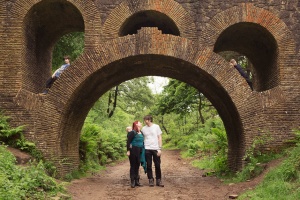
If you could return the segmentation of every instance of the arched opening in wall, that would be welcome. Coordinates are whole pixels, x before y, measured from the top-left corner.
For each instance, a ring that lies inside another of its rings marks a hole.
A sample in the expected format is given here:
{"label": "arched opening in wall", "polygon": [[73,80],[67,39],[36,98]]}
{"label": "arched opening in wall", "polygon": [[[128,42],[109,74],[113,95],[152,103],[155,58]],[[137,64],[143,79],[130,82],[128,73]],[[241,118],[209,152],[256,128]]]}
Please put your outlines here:
{"label": "arched opening in wall", "polygon": [[[93,167],[106,164],[121,158],[126,151],[127,127],[132,127],[133,122],[137,120],[141,121],[145,127],[143,117],[149,114],[153,117],[154,123],[159,125],[162,131],[163,145],[164,149],[180,149],[185,157],[197,157],[207,155],[206,159],[199,160],[198,163],[213,163],[210,167],[217,166],[219,170],[224,170],[228,168],[226,160],[228,151],[227,142],[227,138],[224,124],[217,111],[212,104],[204,95],[195,88],[179,80],[156,76],[152,77],[147,76],[145,77],[135,78],[124,82],[112,88],[100,97],[93,106],[86,117],[81,133],[79,146],[81,162],[87,164],[93,163]],[[166,157],[164,156],[164,163],[166,163]]]}
{"label": "arched opening in wall", "polygon": [[176,36],[180,36],[180,32],[174,21],[171,18],[164,14],[157,11],[149,10],[148,11],[144,11],[136,13],[128,18],[124,23],[120,29],[119,34],[119,36],[124,36],[133,34],[137,34],[137,31],[143,27],[158,27],[158,29],[162,31],[163,34],[171,34]]}
{"label": "arched opening in wall", "polygon": [[277,60],[278,56],[278,48],[276,40],[273,36],[268,30],[263,27],[259,25],[254,23],[242,22],[233,25],[224,30],[220,35],[217,40],[214,47],[214,52],[219,53],[225,51],[232,51],[237,52],[242,55],[246,56],[253,65],[252,71],[253,75],[253,82],[255,82],[254,90],[259,91],[264,91],[270,89],[279,85],[280,78],[279,75],[279,68]]}
{"label": "arched opening in wall", "polygon": [[52,55],[54,46],[59,39],[66,34],[73,32],[84,32],[84,23],[83,18],[79,10],[72,4],[70,2],[58,0],[54,0],[52,1],[43,1],[36,4],[31,8],[25,17],[23,24],[23,34],[24,42],[23,53],[22,85],[22,89],[35,93],[41,92],[45,87],[46,80],[52,75]]}
{"label": "arched opening in wall", "polygon": [[[144,76],[158,76],[169,77],[187,83],[202,93],[216,109],[223,122],[226,132],[228,143],[228,152],[227,152],[229,167],[233,170],[241,169],[244,146],[244,140],[243,129],[240,117],[236,107],[232,101],[232,99],[219,82],[209,74],[198,67],[190,63],[183,60],[167,56],[157,55],[140,55],[138,56],[132,56],[118,60],[103,67],[90,75],[77,87],[75,91],[71,96],[60,122],[62,125],[60,139],[60,145],[62,157],[79,159],[78,154],[79,144],[81,132],[85,122],[86,117],[97,100],[113,88],[125,81]],[[111,98],[105,102],[97,109],[102,113],[103,117],[108,115],[113,108],[107,109],[108,101],[112,106],[115,98]],[[120,123],[121,128],[117,128],[117,124],[106,123],[113,131],[123,132],[126,139],[125,128],[129,123],[124,124]],[[144,112],[138,116],[140,121],[145,113],[151,113],[151,110],[144,110],[143,106],[140,110]],[[95,134],[95,127],[88,127],[87,132],[92,135]],[[134,85],[137,91],[144,87],[135,83]],[[140,95],[136,95],[131,98],[144,98],[141,91]],[[134,106],[123,105],[124,109],[130,108]],[[96,120],[95,113],[92,113],[92,120]],[[189,134],[189,127],[185,127],[185,132]],[[121,115],[120,122],[127,116]],[[60,84],[65,83],[66,80],[60,80]],[[157,98],[150,98],[152,103]],[[176,139],[179,140],[181,136],[184,138],[183,134]],[[106,129],[100,128],[103,133]],[[93,64],[94,66],[97,62],[96,60]],[[129,121],[134,119],[129,117]],[[158,118],[157,122],[163,118]],[[134,110],[133,114],[137,113]],[[114,90],[111,95],[116,91]]]}

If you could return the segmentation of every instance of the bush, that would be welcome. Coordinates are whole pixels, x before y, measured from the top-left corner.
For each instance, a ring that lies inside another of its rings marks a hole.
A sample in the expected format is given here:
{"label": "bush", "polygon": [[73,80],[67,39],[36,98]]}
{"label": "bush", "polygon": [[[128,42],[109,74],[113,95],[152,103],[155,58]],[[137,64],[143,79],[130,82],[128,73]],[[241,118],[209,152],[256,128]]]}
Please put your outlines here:
{"label": "bush", "polygon": [[125,157],[126,147],[126,137],[118,137],[120,135],[100,130],[102,128],[94,124],[86,124],[83,129],[80,139],[80,149],[82,160],[81,169],[86,172],[90,171],[94,171],[98,170],[109,162],[115,161],[121,159]]}
{"label": "bush", "polygon": [[3,143],[19,149],[29,153],[35,158],[38,160],[42,160],[42,156],[41,152],[36,149],[36,147],[35,143],[26,140],[23,134],[23,130],[24,126],[20,126],[15,128],[10,127],[9,122],[8,124],[9,118],[9,117],[4,116],[2,112],[0,112],[0,139]]}
{"label": "bush", "polygon": [[36,163],[31,163],[29,167],[23,168],[15,165],[16,160],[14,156],[8,151],[4,145],[0,145],[0,199],[16,199],[14,200],[23,199],[46,199],[49,197],[57,195],[58,192],[64,191],[62,185],[57,184],[55,180],[47,175],[45,172],[45,168],[42,162]]}
{"label": "bush", "polygon": [[[285,156],[286,159],[277,167],[273,169],[266,175],[264,180],[252,191],[248,191],[239,197],[242,199],[270,199],[291,200],[300,198],[300,192],[299,188],[300,182],[300,144],[298,139],[296,147],[288,149]],[[296,131],[296,134],[299,134],[299,131]]]}

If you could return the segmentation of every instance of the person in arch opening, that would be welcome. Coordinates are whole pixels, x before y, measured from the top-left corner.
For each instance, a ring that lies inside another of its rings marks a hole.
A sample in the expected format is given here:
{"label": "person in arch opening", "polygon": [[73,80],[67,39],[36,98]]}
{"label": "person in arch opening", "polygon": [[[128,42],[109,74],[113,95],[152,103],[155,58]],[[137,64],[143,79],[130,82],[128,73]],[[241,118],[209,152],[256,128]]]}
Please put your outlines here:
{"label": "person in arch opening", "polygon": [[144,136],[142,132],[141,133],[142,123],[139,121],[134,121],[132,127],[132,131],[130,131],[127,135],[127,156],[129,157],[130,165],[130,172],[131,188],[133,188],[136,186],[142,186],[139,181],[140,180],[139,171],[139,165],[143,166],[145,173],[147,172],[146,169],[145,150],[144,145]]}
{"label": "person in arch opening", "polygon": [[241,65],[238,64],[235,59],[231,59],[230,61],[230,65],[236,68],[240,74],[240,75],[244,77],[249,86],[250,86],[251,90],[253,90],[252,82],[247,74],[248,73],[245,73],[241,66]]}
{"label": "person in arch opening", "polygon": [[70,56],[67,55],[63,57],[63,59],[65,63],[66,64],[64,64],[54,72],[50,78],[46,81],[46,87],[42,94],[42,95],[46,95],[53,84],[58,78],[62,73],[62,72],[70,66]]}

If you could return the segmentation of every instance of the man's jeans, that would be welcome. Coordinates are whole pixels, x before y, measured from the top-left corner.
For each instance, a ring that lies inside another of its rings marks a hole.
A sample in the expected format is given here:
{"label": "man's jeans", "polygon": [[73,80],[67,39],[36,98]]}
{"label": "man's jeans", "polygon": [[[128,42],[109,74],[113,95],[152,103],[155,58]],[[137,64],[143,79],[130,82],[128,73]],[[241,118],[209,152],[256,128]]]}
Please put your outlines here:
{"label": "man's jeans", "polygon": [[155,167],[156,180],[157,179],[161,179],[161,170],[160,163],[161,165],[161,160],[159,156],[157,156],[157,150],[148,150],[146,149],[145,153],[146,157],[147,167],[147,175],[148,179],[152,179],[153,178],[152,165],[152,160],[153,160]]}

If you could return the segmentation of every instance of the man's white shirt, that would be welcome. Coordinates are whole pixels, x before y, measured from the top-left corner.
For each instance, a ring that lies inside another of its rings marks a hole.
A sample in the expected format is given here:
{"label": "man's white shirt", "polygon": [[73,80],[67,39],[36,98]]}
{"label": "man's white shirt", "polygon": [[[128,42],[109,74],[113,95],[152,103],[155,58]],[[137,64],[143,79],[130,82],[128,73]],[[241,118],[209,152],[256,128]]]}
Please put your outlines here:
{"label": "man's white shirt", "polygon": [[152,126],[144,126],[141,131],[143,132],[144,137],[144,141],[145,149],[153,150],[157,150],[160,149],[159,146],[158,140],[158,136],[162,134],[162,132],[159,126],[160,125],[154,124],[150,125]]}

